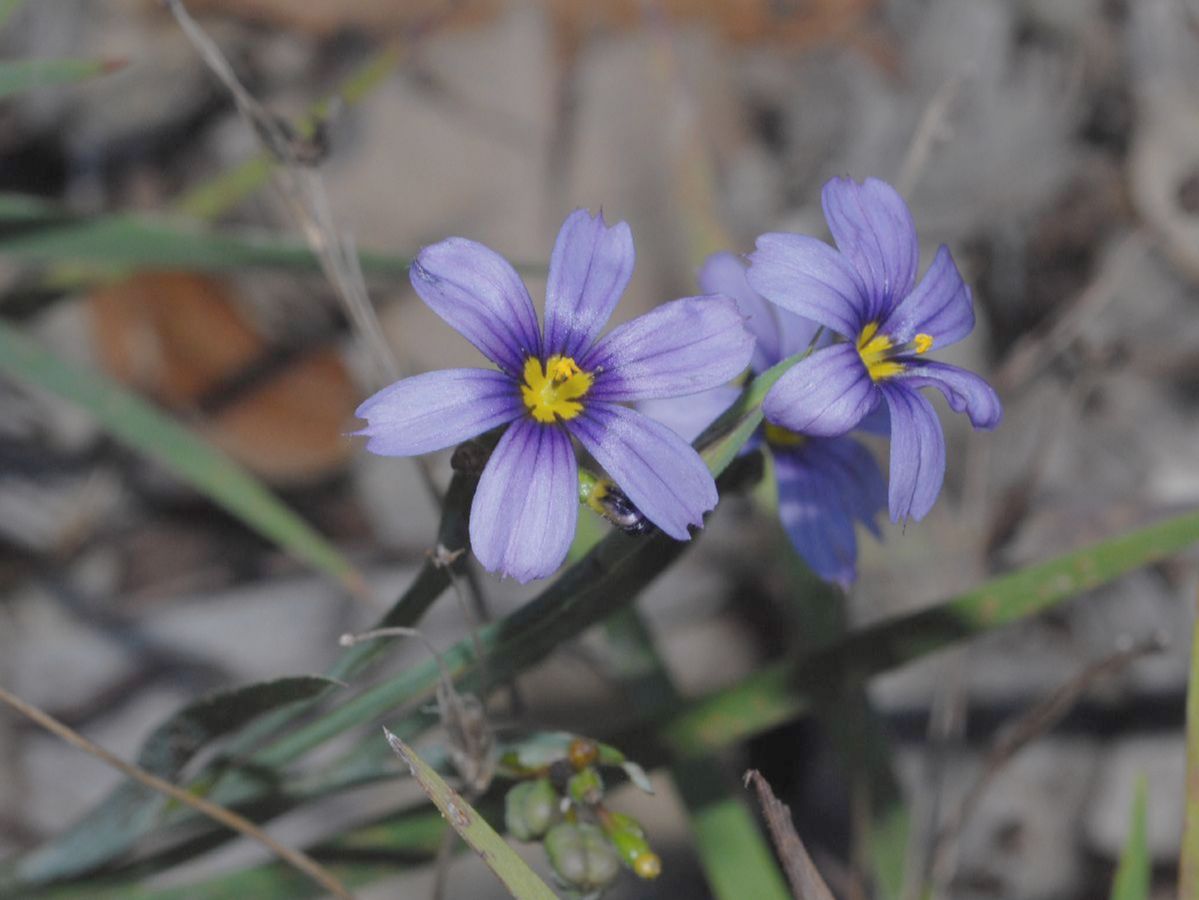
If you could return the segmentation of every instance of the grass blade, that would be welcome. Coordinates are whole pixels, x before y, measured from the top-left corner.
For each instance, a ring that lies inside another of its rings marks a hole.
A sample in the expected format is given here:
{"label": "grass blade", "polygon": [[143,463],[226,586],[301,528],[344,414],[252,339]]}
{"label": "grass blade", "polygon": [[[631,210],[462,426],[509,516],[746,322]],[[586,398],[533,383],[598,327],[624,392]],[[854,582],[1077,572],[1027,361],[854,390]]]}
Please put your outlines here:
{"label": "grass blade", "polygon": [[1111,900],[1149,900],[1151,885],[1151,861],[1149,856],[1147,830],[1147,781],[1143,774],[1137,779],[1130,817],[1130,828],[1127,842],[1122,852],[1111,894]]}
{"label": "grass blade", "polygon": [[91,412],[108,432],[131,448],[154,459],[244,523],[304,563],[337,579],[353,594],[366,595],[365,581],[344,556],[250,474],[188,430],[131,392],[93,372],[69,365],[11,326],[0,322],[0,370],[17,380],[51,392]]}
{"label": "grass blade", "polygon": [[389,744],[408,766],[413,776],[455,830],[492,870],[516,900],[557,900],[556,896],[476,810],[475,810],[407,745],[395,735],[384,729]]}
{"label": "grass blade", "polygon": [[[0,196],[0,256],[31,263],[83,262],[103,273],[125,272],[142,268],[172,269],[194,271],[224,271],[267,267],[317,272],[320,265],[305,244],[271,234],[247,230],[231,232],[199,228],[192,223],[162,217],[125,214],[74,216],[29,197],[9,194]],[[387,276],[404,276],[410,263],[407,258],[362,252],[361,263],[366,273]]]}
{"label": "grass blade", "polygon": [[[37,88],[69,84],[112,72],[124,67],[126,63],[120,60],[90,59],[48,59],[44,60],[21,60],[0,62],[0,99],[22,92]],[[6,17],[11,10],[0,9],[0,16]]]}
{"label": "grass blade", "polygon": [[1199,895],[1199,616],[1194,626],[1187,695],[1187,712],[1186,716],[1187,742],[1184,831],[1181,852],[1178,895],[1181,900],[1188,900]]}

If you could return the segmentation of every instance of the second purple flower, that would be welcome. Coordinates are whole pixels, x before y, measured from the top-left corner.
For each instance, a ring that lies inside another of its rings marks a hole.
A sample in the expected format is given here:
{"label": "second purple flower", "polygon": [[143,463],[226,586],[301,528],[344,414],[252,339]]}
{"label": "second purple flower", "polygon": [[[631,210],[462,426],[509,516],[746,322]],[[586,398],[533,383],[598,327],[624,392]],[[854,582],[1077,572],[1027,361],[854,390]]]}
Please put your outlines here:
{"label": "second purple flower", "polygon": [[448,369],[403,379],[375,394],[358,408],[371,453],[394,456],[419,455],[448,447],[502,425],[508,425],[481,476],[469,518],[472,550],[486,568],[525,581],[550,575],[564,560],[574,534],[578,507],[578,471],[571,438],[576,438],[648,519],[672,538],[684,541],[718,500],[714,480],[699,455],[670,429],[620,403],[696,393],[728,381],[748,365],[754,344],[733,299],[685,298],[668,303],[597,338],[628,283],[635,260],[630,228],[623,222],[609,228],[601,217],[580,209],[567,218],[557,238],[549,266],[544,334],[524,283],[506,260],[480,243],[455,237],[423,249],[410,269],[411,283],[425,303],[473,344],[499,369]]}
{"label": "second purple flower", "polygon": [[994,390],[979,376],[960,368],[926,359],[927,352],[959,341],[974,328],[972,297],[945,246],[939,248],[928,271],[917,285],[919,246],[912,217],[902,198],[889,184],[873,178],[860,183],[835,177],[824,186],[821,202],[837,248],[805,235],[775,233],[759,236],[748,275],[750,285],[771,302],[818,323],[846,339],[817,351],[784,374],[762,403],[766,419],[798,433],[830,437],[847,433],[884,401],[890,416],[891,446],[889,505],[892,520],[921,519],[931,509],[942,485],[945,469],[945,441],[937,413],[919,389],[938,388],[955,412],[966,412],[975,428],[993,429],[1002,418],[1002,405]]}

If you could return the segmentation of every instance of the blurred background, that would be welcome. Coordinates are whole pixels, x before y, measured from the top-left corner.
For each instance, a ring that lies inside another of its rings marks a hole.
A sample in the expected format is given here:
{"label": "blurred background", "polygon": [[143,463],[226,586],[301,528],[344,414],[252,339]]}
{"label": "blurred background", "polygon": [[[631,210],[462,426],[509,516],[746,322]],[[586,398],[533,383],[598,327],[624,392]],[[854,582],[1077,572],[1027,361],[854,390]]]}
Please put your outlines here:
{"label": "blurred background", "polygon": [[[825,235],[818,191],[832,175],[888,179],[910,200],[926,261],[946,242],[974,288],[980,327],[943,357],[985,373],[1003,394],[1008,415],[995,435],[975,435],[940,403],[950,444],[946,491],[929,519],[862,541],[861,579],[848,598],[853,622],[870,622],[950,596],[989,576],[1199,503],[1199,7],[1191,0],[651,0],[513,2],[193,0],[188,7],[270,112],[297,123],[318,109],[312,140],[337,225],[371,258],[402,258],[450,234],[480,240],[520,265],[539,305],[550,247],[563,217],[581,205],[631,224],[639,261],[617,321],[696,290],[694,272],[712,250],[750,251],[756,234],[777,229]],[[369,626],[381,610],[295,563],[147,458],[123,447],[87,412],[0,376],[0,682],[128,759],[160,718],[214,687],[324,669],[342,631]],[[1044,617],[875,679],[870,692],[894,742],[899,775],[918,819],[955,805],[1008,722],[1127,641],[1165,633],[1170,646],[1088,686],[1069,714],[1002,767],[957,835],[941,887],[960,898],[1090,898],[1106,895],[1138,773],[1148,776],[1148,832],[1157,885],[1170,897],[1182,821],[1183,703],[1196,576],[1194,555],[1138,573]],[[352,438],[354,407],[379,385],[330,285],[317,272],[284,265],[87,265],[7,252],[0,234],[0,314],[69,361],[104,372],[183,421],[267,482],[366,574],[380,602],[391,603],[432,547],[438,517],[410,461],[369,457]],[[59,215],[145,214],[278,234],[295,232],[280,198],[253,172],[259,142],[169,13],[153,0],[39,0],[19,6],[0,32],[4,58],[96,58],[109,72],[0,99],[0,191],[37,198]],[[690,553],[640,601],[684,694],[695,695],[741,678],[788,643],[784,576],[760,556],[774,525],[736,497],[713,516],[700,553]],[[113,771],[7,714],[0,717],[0,857],[25,849],[66,827],[118,781]],[[794,810],[800,831],[835,889],[847,865],[850,795],[823,730],[806,720],[752,740],[729,767],[759,766]],[[523,678],[522,724],[594,730],[622,720],[622,699],[591,662],[586,637]],[[364,266],[387,341],[409,371],[480,363],[475,351],[417,300],[400,265]],[[655,885],[623,883],[617,897],[706,897],[677,798],[658,776],[659,798],[620,797],[642,818],[667,866]],[[292,814],[279,834],[301,842],[342,821],[395,805],[385,786],[338,798],[319,815]],[[446,596],[422,626],[439,647],[465,634],[463,615]],[[450,896],[501,896],[485,869],[464,858]],[[491,611],[502,615],[534,592],[488,577]],[[364,890],[362,897],[425,896],[425,875]],[[201,864],[219,868],[259,857],[238,846]],[[398,647],[396,665],[423,658],[420,648]]]}

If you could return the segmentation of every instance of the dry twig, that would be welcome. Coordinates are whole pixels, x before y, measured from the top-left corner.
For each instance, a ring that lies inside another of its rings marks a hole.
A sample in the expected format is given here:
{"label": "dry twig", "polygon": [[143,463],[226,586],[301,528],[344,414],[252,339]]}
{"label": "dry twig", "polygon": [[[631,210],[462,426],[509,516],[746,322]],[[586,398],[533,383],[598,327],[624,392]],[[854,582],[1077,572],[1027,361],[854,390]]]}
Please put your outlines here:
{"label": "dry twig", "polygon": [[948,824],[938,836],[933,849],[933,884],[948,885],[954,866],[954,849],[964,826],[994,778],[1017,753],[1051,729],[1061,720],[1096,681],[1122,670],[1140,657],[1161,651],[1168,644],[1165,635],[1157,634],[1149,638],[1121,647],[1111,654],[1089,665],[1004,729],[986,756],[980,773],[963,797]]}
{"label": "dry twig", "polygon": [[259,842],[288,864],[309,877],[336,897],[352,900],[352,895],[326,868],[304,853],[281,844],[248,819],[235,812],[191,793],[184,789],[114,755],[40,709],[29,704],[0,687],[0,701],[25,716],[71,745],[97,758],[141,784],[195,810],[230,829],[245,835]]}
{"label": "dry twig", "polygon": [[774,844],[796,900],[834,900],[833,895],[817,869],[795,829],[789,808],[777,798],[769,784],[759,771],[751,769],[744,774],[745,787],[753,786],[756,792]]}

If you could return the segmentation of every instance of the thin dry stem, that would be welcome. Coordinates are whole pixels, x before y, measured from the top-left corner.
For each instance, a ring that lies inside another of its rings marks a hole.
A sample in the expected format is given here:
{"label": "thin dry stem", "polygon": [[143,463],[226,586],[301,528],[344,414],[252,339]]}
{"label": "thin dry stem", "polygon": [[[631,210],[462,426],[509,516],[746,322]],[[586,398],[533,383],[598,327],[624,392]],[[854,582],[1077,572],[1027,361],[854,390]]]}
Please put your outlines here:
{"label": "thin dry stem", "polygon": [[230,829],[245,835],[259,842],[292,867],[306,875],[336,897],[352,900],[352,895],[329,871],[303,852],[287,847],[271,837],[254,823],[237,813],[190,793],[184,789],[114,755],[40,709],[27,703],[0,687],[0,700],[10,707],[76,748],[97,758],[141,784],[195,810]]}
{"label": "thin dry stem", "polygon": [[[162,0],[209,68],[230,93],[240,113],[251,126],[264,150],[280,164],[273,173],[279,193],[345,308],[355,330],[368,349],[377,387],[398,379],[404,373],[385,337],[367,292],[357,253],[351,238],[340,233],[335,226],[327,193],[323,181],[313,167],[305,145],[280,118],[267,111],[240,81],[218,46],[189,14],[181,0]],[[441,506],[441,498],[430,469],[423,457],[413,457],[426,489],[436,504]]]}
{"label": "thin dry stem", "polygon": [[773,842],[796,900],[834,900],[833,894],[817,869],[795,829],[790,810],[774,793],[770,785],[758,770],[751,769],[744,774],[744,782],[747,787],[752,785],[755,790]]}
{"label": "thin dry stem", "polygon": [[1139,642],[1121,647],[1111,654],[1089,665],[1016,720],[996,741],[985,759],[981,772],[961,800],[954,815],[934,844],[933,883],[936,896],[944,893],[941,889],[951,881],[955,864],[957,842],[962,830],[996,775],[1019,751],[1054,727],[1097,680],[1122,670],[1140,657],[1161,651],[1168,644],[1165,635],[1157,634]]}
{"label": "thin dry stem", "polygon": [[927,105],[919,121],[896,180],[896,187],[901,195],[910,196],[925,168],[936,144],[952,138],[952,130],[949,123],[953,104],[962,85],[963,77],[956,74],[943,82]]}

